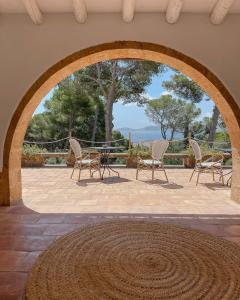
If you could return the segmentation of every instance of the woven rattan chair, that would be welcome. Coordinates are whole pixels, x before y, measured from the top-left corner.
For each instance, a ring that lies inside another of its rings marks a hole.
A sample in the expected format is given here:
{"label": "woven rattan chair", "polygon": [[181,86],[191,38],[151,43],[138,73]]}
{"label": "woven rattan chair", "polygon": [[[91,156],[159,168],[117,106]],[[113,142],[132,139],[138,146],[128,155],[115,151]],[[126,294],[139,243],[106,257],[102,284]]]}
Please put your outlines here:
{"label": "woven rattan chair", "polygon": [[81,170],[85,169],[89,169],[90,177],[94,177],[93,176],[94,171],[98,171],[101,179],[100,163],[100,159],[99,158],[91,159],[89,154],[83,157],[83,154],[82,149],[79,143],[76,139],[70,138],[72,139],[69,139],[70,146],[73,152],[75,157],[75,161],[71,177],[72,179],[75,169],[79,169],[79,172],[78,181],[80,181],[81,171]]}
{"label": "woven rattan chair", "polygon": [[192,148],[195,158],[195,166],[189,181],[191,181],[192,177],[196,171],[197,175],[196,185],[198,185],[199,179],[200,174],[205,173],[211,173],[214,182],[215,178],[215,174],[221,175],[220,176],[220,181],[222,181],[223,186],[224,184],[224,180],[222,167],[223,159],[224,158],[222,154],[212,154],[209,158],[209,155],[205,160],[202,156],[201,150],[199,145],[195,140],[191,139],[189,139],[189,143]]}
{"label": "woven rattan chair", "polygon": [[157,171],[163,171],[165,175],[167,181],[168,183],[168,178],[164,167],[163,158],[164,154],[166,151],[169,145],[169,141],[165,140],[160,140],[162,141],[154,141],[152,144],[152,152],[151,159],[143,159],[140,157],[138,157],[136,174],[136,178],[138,181],[138,177],[139,171],[144,170],[151,170],[152,172],[152,182],[154,179],[154,172]]}

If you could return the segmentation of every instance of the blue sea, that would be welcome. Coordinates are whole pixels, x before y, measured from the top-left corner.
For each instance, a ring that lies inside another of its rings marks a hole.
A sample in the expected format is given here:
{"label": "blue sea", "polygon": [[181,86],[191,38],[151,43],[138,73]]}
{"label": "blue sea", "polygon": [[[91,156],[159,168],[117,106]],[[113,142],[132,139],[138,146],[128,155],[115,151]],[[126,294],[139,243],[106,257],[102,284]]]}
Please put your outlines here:
{"label": "blue sea", "polygon": [[[129,131],[131,132],[131,136],[133,144],[134,143],[139,143],[145,141],[159,140],[163,139],[161,135],[160,130],[132,130],[118,129],[124,137],[128,138],[129,136]],[[184,136],[180,133],[176,133],[174,137],[174,139],[182,139],[183,137]]]}

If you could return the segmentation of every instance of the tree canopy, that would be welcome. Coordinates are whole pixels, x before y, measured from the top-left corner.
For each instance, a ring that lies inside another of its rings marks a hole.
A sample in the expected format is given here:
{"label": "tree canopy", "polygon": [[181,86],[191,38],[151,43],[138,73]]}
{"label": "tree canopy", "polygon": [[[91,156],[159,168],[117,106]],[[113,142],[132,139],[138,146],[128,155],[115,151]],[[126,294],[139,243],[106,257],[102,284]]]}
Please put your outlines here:
{"label": "tree canopy", "polygon": [[[168,91],[174,93],[176,96],[193,103],[198,103],[204,99],[204,98],[207,100],[211,100],[210,99],[203,89],[194,81],[190,78],[182,74],[177,73],[172,76],[170,80],[166,81],[163,82],[163,87]],[[208,141],[209,145],[212,145],[215,138],[216,133],[218,124],[219,116],[220,118],[220,113],[216,105],[214,105],[210,122],[209,126],[208,137]]]}
{"label": "tree canopy", "polygon": [[[197,105],[200,101],[209,99],[207,95],[199,85],[190,78],[172,69],[173,74],[169,80],[163,81],[162,86],[170,93],[163,95],[158,99],[150,100],[145,92],[147,87],[150,85],[154,77],[169,71],[168,67],[162,64],[150,61],[136,60],[128,60],[113,60],[103,61],[79,70],[61,82],[56,86],[50,99],[44,103],[45,111],[39,114],[34,115],[26,134],[26,139],[32,141],[48,141],[54,139],[58,139],[73,135],[82,139],[91,140],[93,144],[96,141],[111,141],[113,138],[112,130],[113,126],[113,104],[119,101],[124,104],[135,103],[140,106],[146,106],[145,111],[147,115],[155,124],[159,125],[161,134],[164,139],[168,138],[173,139],[175,133],[180,132],[186,138],[190,132],[210,141],[214,140],[218,123],[223,127],[223,122],[217,122],[220,120],[218,108],[214,106],[212,118],[204,118],[201,122],[198,118],[201,112]],[[115,133],[114,137],[120,135]]]}
{"label": "tree canopy", "polygon": [[124,104],[134,102],[140,105],[146,103],[147,99],[144,93],[146,87],[151,83],[153,76],[164,72],[165,66],[156,62],[139,60],[112,60],[108,61],[104,61],[80,70],[74,74],[78,81],[84,84],[89,84],[97,90],[104,104],[105,120],[105,137],[106,141],[110,141],[112,138],[113,116],[112,118],[113,104],[118,101],[122,101]]}
{"label": "tree canopy", "polygon": [[[95,114],[95,103],[91,97],[86,92],[78,83],[72,75],[59,83],[55,89],[51,98],[44,103],[45,111],[42,113],[34,115],[28,128],[25,139],[37,141],[42,140],[60,139],[72,135],[80,137],[87,140],[91,140]],[[103,140],[105,131],[104,132],[103,104],[99,100],[99,112],[101,116],[98,120],[96,128],[97,128],[97,139]]]}
{"label": "tree canopy", "polygon": [[194,81],[188,77],[182,74],[177,73],[172,76],[170,80],[164,81],[162,85],[167,91],[172,92],[178,97],[185,100],[195,103],[199,103],[205,96],[206,98],[206,94],[198,84]]}
{"label": "tree canopy", "polygon": [[201,111],[194,103],[189,103],[184,100],[174,98],[170,95],[162,95],[159,99],[151,100],[147,103],[146,112],[147,116],[156,124],[159,125],[160,131],[163,139],[168,139],[172,140],[176,132],[183,133],[185,138],[187,137],[189,132],[189,128],[195,119],[200,115]]}

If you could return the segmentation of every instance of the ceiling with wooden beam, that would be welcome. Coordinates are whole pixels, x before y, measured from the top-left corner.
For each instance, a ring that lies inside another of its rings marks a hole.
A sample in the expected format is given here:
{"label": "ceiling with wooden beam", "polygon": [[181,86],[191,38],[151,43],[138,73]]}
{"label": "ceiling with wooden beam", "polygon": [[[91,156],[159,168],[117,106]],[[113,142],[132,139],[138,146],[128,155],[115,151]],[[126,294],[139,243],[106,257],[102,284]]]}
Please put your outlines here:
{"label": "ceiling with wooden beam", "polygon": [[59,13],[72,13],[78,23],[84,23],[87,19],[87,15],[93,13],[117,13],[122,14],[123,21],[130,22],[133,20],[137,13],[164,13],[166,17],[166,21],[171,24],[177,23],[178,19],[181,17],[181,13],[199,13],[208,14],[210,21],[214,24],[221,24],[228,14],[240,14],[240,0],[0,0],[0,14],[9,13],[15,13],[28,14],[35,24],[41,24],[44,19],[44,14]]}

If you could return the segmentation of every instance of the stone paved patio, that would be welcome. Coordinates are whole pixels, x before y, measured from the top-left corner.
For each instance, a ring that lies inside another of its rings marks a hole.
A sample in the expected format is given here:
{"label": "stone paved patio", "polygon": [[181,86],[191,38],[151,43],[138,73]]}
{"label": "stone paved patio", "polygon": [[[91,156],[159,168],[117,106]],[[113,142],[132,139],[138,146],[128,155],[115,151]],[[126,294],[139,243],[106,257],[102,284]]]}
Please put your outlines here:
{"label": "stone paved patio", "polygon": [[226,186],[222,186],[219,182],[213,182],[210,174],[201,174],[199,186],[195,185],[195,178],[190,182],[188,181],[192,170],[186,169],[167,169],[167,173],[169,178],[169,184],[165,181],[162,173],[157,173],[156,180],[152,184],[150,172],[146,171],[140,172],[139,181],[135,180],[135,169],[119,168],[120,178],[116,177],[108,177],[108,173],[104,181],[100,180],[96,173],[95,178],[89,178],[89,172],[86,170],[82,172],[82,177],[80,182],[76,181],[78,175],[76,170],[74,181],[70,179],[71,169],[67,168],[44,168],[38,169],[23,169],[23,202],[28,208],[41,213],[140,213],[173,214],[233,214],[240,213],[240,205],[230,200],[230,188]]}

